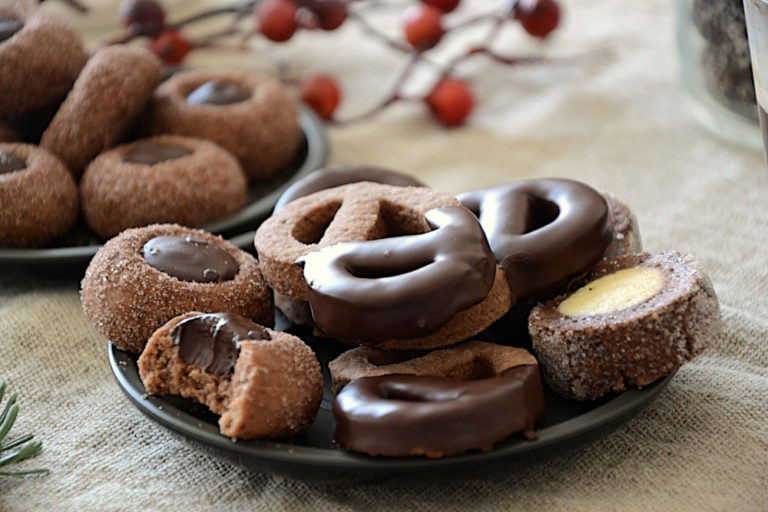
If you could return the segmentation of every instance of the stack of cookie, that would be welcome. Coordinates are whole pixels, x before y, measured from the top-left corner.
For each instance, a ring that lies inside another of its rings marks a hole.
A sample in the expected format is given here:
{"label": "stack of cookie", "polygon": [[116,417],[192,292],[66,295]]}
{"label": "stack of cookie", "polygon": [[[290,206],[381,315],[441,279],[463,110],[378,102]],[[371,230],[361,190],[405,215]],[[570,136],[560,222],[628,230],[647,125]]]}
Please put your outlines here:
{"label": "stack of cookie", "polygon": [[0,5],[0,182],[0,247],[24,247],[45,245],[69,232],[81,212],[86,225],[99,237],[110,238],[125,229],[164,221],[196,227],[239,210],[245,202],[248,182],[266,179],[286,166],[300,146],[302,136],[294,103],[275,81],[247,72],[209,71],[181,72],[161,84],[163,69],[160,60],[144,49],[119,45],[105,47],[88,56],[78,35],[31,0],[11,0]]}
{"label": "stack of cookie", "polygon": [[[344,448],[373,455],[438,457],[485,449],[516,433],[535,438],[535,424],[545,411],[545,388],[572,400],[593,400],[631,388],[643,387],[667,375],[698,354],[720,330],[719,305],[710,281],[692,257],[673,252],[641,253],[638,225],[628,207],[612,196],[570,179],[524,180],[452,197],[397,172],[363,166],[319,170],[291,186],[255,235],[257,258],[210,234],[175,225],[156,225],[123,231],[96,254],[82,282],[82,302],[87,317],[116,347],[138,354],[140,374],[148,392],[178,394],[200,402],[221,415],[220,432],[233,437],[278,437],[295,434],[309,427],[318,409],[323,387],[320,366],[310,348],[297,337],[271,330],[275,304],[292,322],[313,327],[315,343],[338,341],[351,347],[329,363],[337,442]],[[503,344],[472,339],[494,330],[505,332]]]}

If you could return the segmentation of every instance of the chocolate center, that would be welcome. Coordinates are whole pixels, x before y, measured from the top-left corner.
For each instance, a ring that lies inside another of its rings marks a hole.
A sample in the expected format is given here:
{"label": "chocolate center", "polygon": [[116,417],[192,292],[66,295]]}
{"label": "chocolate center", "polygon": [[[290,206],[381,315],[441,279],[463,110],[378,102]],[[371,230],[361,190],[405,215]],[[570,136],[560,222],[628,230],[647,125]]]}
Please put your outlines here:
{"label": "chocolate center", "polygon": [[172,335],[174,342],[179,348],[179,356],[185,364],[201,366],[206,372],[217,375],[225,375],[233,373],[242,341],[247,340],[270,340],[271,336],[265,328],[242,316],[224,313],[214,313],[194,316],[181,321],[173,328]]}
{"label": "chocolate center", "polygon": [[235,258],[226,251],[204,240],[190,237],[178,236],[158,236],[148,241],[143,247],[143,257],[149,265],[172,276],[184,281],[200,282],[205,283],[231,280],[239,270],[239,265]]}
{"label": "chocolate center", "polygon": [[6,14],[0,14],[0,42],[2,42],[12,37],[12,36],[23,28],[23,22],[20,20],[10,15]]}
{"label": "chocolate center", "polygon": [[9,151],[0,150],[0,174],[9,173],[25,169],[27,165],[26,161],[14,153]]}
{"label": "chocolate center", "polygon": [[179,158],[192,154],[194,152],[180,145],[152,142],[146,142],[140,142],[134,145],[130,151],[121,157],[121,162],[126,162],[139,164],[152,165],[162,162]]}
{"label": "chocolate center", "polygon": [[186,99],[187,103],[191,105],[199,105],[203,104],[212,105],[228,105],[244,101],[252,97],[249,91],[233,83],[215,80],[211,80],[199,86],[188,95]]}

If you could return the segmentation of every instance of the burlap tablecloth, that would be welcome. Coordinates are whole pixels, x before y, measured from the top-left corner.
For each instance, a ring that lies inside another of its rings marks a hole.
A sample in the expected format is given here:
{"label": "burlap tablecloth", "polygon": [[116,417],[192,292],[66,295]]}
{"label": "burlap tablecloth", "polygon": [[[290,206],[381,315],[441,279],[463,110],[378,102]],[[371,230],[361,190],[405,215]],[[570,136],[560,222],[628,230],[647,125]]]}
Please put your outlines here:
{"label": "burlap tablecloth", "polygon": [[[479,57],[460,68],[473,82],[479,102],[469,125],[452,131],[439,128],[418,104],[402,104],[367,122],[329,129],[332,164],[371,163],[410,172],[433,186],[453,193],[518,178],[561,176],[583,180],[624,198],[638,216],[647,250],[675,249],[695,254],[709,272],[720,299],[725,328],[706,353],[684,366],[654,402],[610,434],[524,468],[499,472],[487,477],[398,485],[324,486],[244,471],[205,454],[141,414],[122,394],[108,368],[106,342],[83,317],[78,294],[79,276],[54,278],[4,268],[0,283],[0,373],[20,395],[21,412],[14,433],[32,431],[45,443],[43,452],[23,467],[45,466],[52,471],[42,478],[0,479],[0,509],[5,510],[276,510],[436,509],[557,510],[768,510],[768,256],[768,172],[761,154],[720,142],[698,128],[680,105],[672,7],[666,0],[567,2],[564,28],[539,50],[514,28],[503,38],[505,51],[541,52],[562,58],[537,66],[504,67]],[[301,35],[280,48],[260,42],[249,56],[196,55],[194,65],[245,65],[269,71],[275,60],[287,60],[289,74],[324,69],[339,76],[347,92],[343,113],[353,114],[381,97],[403,58],[350,26],[330,35]],[[93,38],[114,32],[112,6],[93,0],[98,10],[86,20],[57,7]],[[193,11],[195,2],[176,1],[171,12]],[[465,1],[467,8],[483,9],[483,2]]]}

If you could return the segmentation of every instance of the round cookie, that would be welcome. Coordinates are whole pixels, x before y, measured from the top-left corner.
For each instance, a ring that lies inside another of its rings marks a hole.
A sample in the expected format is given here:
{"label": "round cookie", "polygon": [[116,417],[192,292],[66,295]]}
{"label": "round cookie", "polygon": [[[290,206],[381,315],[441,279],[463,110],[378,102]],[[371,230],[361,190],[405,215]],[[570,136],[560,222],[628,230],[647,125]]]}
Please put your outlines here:
{"label": "round cookie", "polygon": [[79,177],[87,164],[97,155],[117,142],[124,134],[142,111],[162,77],[162,65],[159,59],[144,49],[119,45],[101,48],[89,59],[70,92],[42,136],[41,145],[61,158],[75,178]]}
{"label": "round cookie", "polygon": [[[392,370],[404,369],[410,374],[396,373],[361,377],[345,385],[334,399],[333,410],[336,421],[335,440],[346,449],[374,455],[395,456],[425,455],[429,457],[456,455],[471,450],[490,450],[495,443],[517,432],[522,432],[529,439],[536,438],[533,427],[545,410],[545,398],[536,360],[524,350],[511,347],[502,347],[480,342],[469,342],[457,348],[443,349],[405,363],[390,365]],[[438,376],[442,373],[457,373],[459,376]],[[478,361],[466,357],[473,354]]]}
{"label": "round cookie", "polygon": [[43,245],[56,238],[65,234],[73,225],[78,215],[78,195],[76,185],[64,165],[53,155],[41,148],[31,145],[16,143],[0,143],[0,226],[0,246],[11,247],[33,247]]}
{"label": "round cookie", "polygon": [[312,423],[318,411],[323,391],[322,371],[314,353],[302,340],[290,334],[269,329],[238,315],[222,313],[207,314],[191,312],[172,319],[152,335],[138,361],[139,373],[148,393],[179,395],[204,404],[220,416],[219,425],[222,434],[234,438],[278,438],[297,434],[307,429]]}
{"label": "round cookie", "polygon": [[155,134],[172,133],[211,140],[233,153],[239,160],[248,178],[254,180],[264,179],[274,174],[288,164],[300,145],[302,134],[298,121],[298,111],[292,100],[276,81],[248,71],[206,70],[178,72],[158,87],[154,94],[147,120],[150,132]]}
{"label": "round cookie", "polygon": [[273,325],[274,311],[271,292],[261,274],[258,261],[254,257],[219,237],[203,231],[172,224],[157,224],[140,228],[128,229],[106,243],[96,254],[90,263],[81,284],[81,299],[85,315],[97,329],[118,348],[135,353],[141,352],[151,334],[174,316],[191,311],[236,313],[266,325]]}
{"label": "round cookie", "polygon": [[189,226],[199,226],[242,208],[246,198],[247,182],[238,162],[232,155],[212,142],[172,135],[163,135],[122,145],[102,153],[88,166],[81,179],[80,190],[84,218],[90,228],[103,237],[112,237],[124,229],[156,223],[177,223]]}
{"label": "round cookie", "polygon": [[2,66],[0,72],[0,115],[15,114],[44,106],[65,96],[85,64],[87,57],[79,36],[71,29],[31,1],[11,0],[0,3],[0,62]]}
{"label": "round cookie", "polygon": [[544,379],[552,390],[568,398],[579,400],[594,400],[612,391],[622,391],[631,387],[643,387],[669,374],[703,351],[722,329],[718,301],[710,280],[693,257],[673,252],[664,252],[651,255],[646,253],[626,255],[598,264],[581,289],[533,308],[529,318],[529,328],[534,350],[541,365]]}

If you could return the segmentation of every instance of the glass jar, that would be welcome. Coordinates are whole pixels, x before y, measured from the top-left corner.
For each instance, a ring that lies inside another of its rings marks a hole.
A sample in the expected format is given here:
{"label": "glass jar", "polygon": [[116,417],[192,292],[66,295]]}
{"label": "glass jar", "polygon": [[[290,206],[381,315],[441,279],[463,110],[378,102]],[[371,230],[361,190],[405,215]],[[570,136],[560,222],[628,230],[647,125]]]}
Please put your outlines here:
{"label": "glass jar", "polygon": [[708,130],[729,141],[760,150],[763,143],[759,123],[742,0],[676,0],[677,40],[684,100],[691,114]]}

